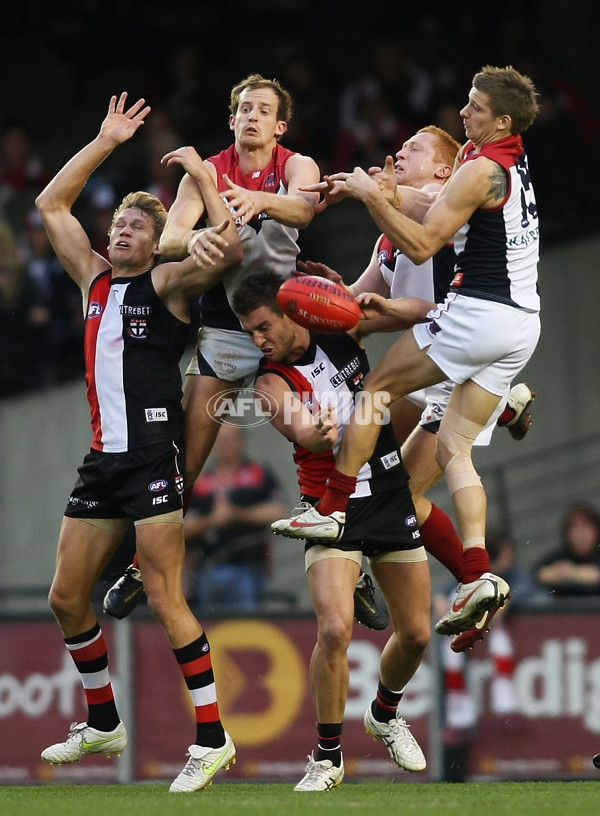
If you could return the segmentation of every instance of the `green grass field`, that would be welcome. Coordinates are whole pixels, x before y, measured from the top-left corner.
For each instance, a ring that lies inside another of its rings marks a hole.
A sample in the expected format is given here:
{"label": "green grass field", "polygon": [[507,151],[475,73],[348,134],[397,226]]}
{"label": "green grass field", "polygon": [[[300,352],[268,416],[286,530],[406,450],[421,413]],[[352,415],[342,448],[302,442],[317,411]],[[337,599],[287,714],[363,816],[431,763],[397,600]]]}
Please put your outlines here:
{"label": "green grass field", "polygon": [[83,786],[72,785],[12,786],[0,787],[0,813],[4,816],[20,816],[24,813],[40,816],[79,816],[83,813],[116,816],[155,816],[206,813],[217,816],[312,816],[317,808],[325,816],[346,816],[350,813],[379,814],[399,813],[418,816],[488,816],[587,816],[597,812],[600,790],[596,781],[575,781],[571,782],[502,782],[455,784],[381,783],[345,783],[337,790],[320,793],[294,793],[292,784],[216,783],[205,791],[191,794],[170,794],[167,785]]}

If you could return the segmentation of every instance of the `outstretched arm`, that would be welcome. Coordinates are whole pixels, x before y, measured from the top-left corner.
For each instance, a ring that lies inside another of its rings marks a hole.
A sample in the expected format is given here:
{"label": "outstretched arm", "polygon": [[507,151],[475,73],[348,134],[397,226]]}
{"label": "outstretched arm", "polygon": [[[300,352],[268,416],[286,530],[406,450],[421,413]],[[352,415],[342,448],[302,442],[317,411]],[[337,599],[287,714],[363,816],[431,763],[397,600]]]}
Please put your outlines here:
{"label": "outstretched arm", "polygon": [[416,264],[420,264],[432,256],[453,239],[458,230],[466,224],[477,208],[500,205],[505,194],[505,186],[498,183],[498,176],[503,177],[504,171],[494,162],[485,156],[462,165],[456,170],[428,208],[421,223],[403,214],[403,196],[412,195],[411,188],[396,187],[395,198],[390,198],[387,190],[383,190],[376,180],[359,168],[355,168],[345,181],[351,196],[364,202],[373,218],[381,230],[397,248]]}
{"label": "outstretched arm", "polygon": [[111,96],[107,114],[96,137],[66,163],[36,199],[36,204],[53,247],[63,266],[83,291],[98,273],[109,266],[105,259],[93,251],[89,240],[81,224],[71,213],[72,207],[92,173],[113,151],[117,146],[131,138],[142,124],[150,109],[141,98],[126,111],[127,92],[123,92],[119,97]]}
{"label": "outstretched arm", "polygon": [[[256,380],[256,395],[263,401],[265,410],[271,414],[270,422],[287,439],[314,453],[319,453],[331,450],[338,440],[337,419],[334,408],[330,405],[316,408],[314,415],[291,390],[289,386],[279,375],[267,372]],[[273,413],[273,400],[279,409]]]}
{"label": "outstretched arm", "polygon": [[228,208],[219,193],[215,182],[216,176],[212,163],[204,161],[193,147],[185,146],[166,154],[161,161],[168,166],[179,164],[187,172],[180,184],[175,202],[172,206],[160,242],[160,251],[167,257],[183,257],[188,254],[202,265],[214,263],[215,258],[203,252],[202,241],[198,239],[203,233],[195,228],[198,220],[205,216],[210,226],[215,227],[226,221],[227,226],[222,235],[223,258],[228,266],[241,262],[243,255],[242,247],[236,226]]}
{"label": "outstretched arm", "polygon": [[306,228],[313,219],[318,198],[318,194],[314,192],[306,192],[304,188],[317,182],[319,178],[319,168],[312,158],[295,153],[287,162],[286,171],[287,196],[263,191],[252,191],[235,184],[227,176],[225,179],[229,189],[223,194],[229,205],[235,209],[238,223],[245,224],[263,211],[273,219],[285,225],[299,229]]}
{"label": "outstretched arm", "polygon": [[373,293],[364,293],[357,296],[357,300],[361,308],[361,319],[354,330],[359,336],[380,332],[400,331],[408,329],[417,323],[426,322],[429,312],[437,308],[437,303],[416,297],[389,298]]}

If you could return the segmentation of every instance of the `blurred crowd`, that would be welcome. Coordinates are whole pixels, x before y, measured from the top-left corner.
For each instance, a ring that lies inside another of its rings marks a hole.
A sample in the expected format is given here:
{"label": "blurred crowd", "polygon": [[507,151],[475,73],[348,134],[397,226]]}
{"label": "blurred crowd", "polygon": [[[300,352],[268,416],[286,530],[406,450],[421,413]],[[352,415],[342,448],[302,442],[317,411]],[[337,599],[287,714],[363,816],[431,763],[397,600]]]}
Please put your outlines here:
{"label": "blurred crowd", "polygon": [[323,173],[379,164],[419,127],[436,123],[464,142],[460,110],[465,102],[473,73],[485,64],[511,64],[532,77],[540,93],[540,116],[525,138],[540,211],[543,245],[584,236],[596,229],[598,210],[592,153],[600,137],[600,116],[594,90],[581,81],[581,70],[566,71],[553,41],[535,34],[544,27],[535,17],[537,4],[517,2],[497,11],[497,21],[480,36],[470,10],[435,2],[406,21],[399,12],[391,21],[389,4],[374,0],[361,9],[360,22],[346,2],[315,3],[310,0],[258,0],[237,25],[220,18],[217,7],[172,0],[166,15],[163,2],[150,0],[142,7],[125,0],[111,16],[99,0],[62,3],[60,7],[25,0],[7,22],[1,39],[6,63],[14,68],[1,79],[3,92],[13,98],[0,115],[0,397],[55,383],[83,373],[81,296],[55,258],[34,207],[35,197],[68,156],[95,135],[94,124],[112,94],[127,90],[132,100],[144,95],[153,111],[137,138],[88,185],[78,213],[100,252],[105,254],[111,213],[126,192],[147,189],[170,206],[181,174],[160,164],[160,157],[173,148],[192,143],[206,157],[229,145],[228,108],[230,87],[252,71],[279,79],[292,95],[295,107],[284,145],[314,157]]}

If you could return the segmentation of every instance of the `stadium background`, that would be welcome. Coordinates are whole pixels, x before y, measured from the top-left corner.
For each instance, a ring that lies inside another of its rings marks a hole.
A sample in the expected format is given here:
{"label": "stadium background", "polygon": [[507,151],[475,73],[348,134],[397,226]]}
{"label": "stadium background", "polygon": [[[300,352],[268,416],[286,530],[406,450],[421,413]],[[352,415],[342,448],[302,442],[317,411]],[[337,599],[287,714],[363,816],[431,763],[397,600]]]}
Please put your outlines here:
{"label": "stadium background", "polygon": [[[294,93],[296,112],[286,144],[315,156],[324,171],[339,169],[332,157],[353,155],[338,149],[344,100],[389,57],[397,68],[409,66],[390,93],[402,102],[395,115],[413,130],[464,104],[472,74],[484,64],[512,64],[535,77],[544,101],[544,115],[525,138],[541,214],[543,330],[539,348],[523,375],[538,392],[533,431],[518,446],[502,431],[478,458],[489,491],[491,523],[505,526],[514,534],[521,560],[528,565],[556,543],[561,513],[575,498],[600,503],[598,412],[600,383],[596,373],[600,331],[595,309],[600,297],[596,268],[600,249],[597,146],[600,136],[598,31],[591,3],[554,0],[518,0],[476,9],[435,1],[421,11],[409,4],[256,0],[253,4],[227,3],[225,14],[218,5],[189,2],[123,2],[113,7],[97,0],[61,3],[27,0],[5,10],[0,36],[4,67],[0,80],[0,129],[16,121],[25,124],[49,169],[56,169],[96,131],[112,93],[128,90],[132,99],[144,95],[155,112],[177,110],[178,135],[206,155],[230,143],[226,111],[230,86],[253,70],[278,78]],[[51,578],[60,517],[76,466],[89,444],[89,420],[82,382],[77,380],[0,400],[0,442],[3,464],[0,479],[0,614],[3,621],[46,616],[45,595]],[[343,271],[349,281],[363,270],[377,232],[360,206],[349,202],[318,217],[306,235],[304,254]],[[307,613],[308,605],[300,548],[291,541],[277,540],[275,580],[287,612]],[[259,427],[250,432],[250,453],[262,457],[267,449],[294,502],[296,487],[287,444],[269,428]],[[112,159],[106,178],[118,195],[151,179],[133,143]],[[405,89],[434,88],[424,109],[407,106]],[[371,357],[375,361],[389,340],[372,339]],[[434,492],[437,503],[449,505],[442,485]]]}

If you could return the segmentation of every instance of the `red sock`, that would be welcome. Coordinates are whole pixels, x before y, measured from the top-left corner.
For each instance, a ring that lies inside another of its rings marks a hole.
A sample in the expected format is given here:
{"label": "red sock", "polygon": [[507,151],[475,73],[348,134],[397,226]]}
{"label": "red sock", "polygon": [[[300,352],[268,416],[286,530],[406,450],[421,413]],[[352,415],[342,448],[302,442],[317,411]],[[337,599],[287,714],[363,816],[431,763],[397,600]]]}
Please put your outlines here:
{"label": "red sock", "polygon": [[420,531],[425,549],[450,571],[456,580],[460,582],[462,578],[463,546],[450,518],[443,510],[432,503],[430,515],[420,527]]}
{"label": "red sock", "polygon": [[334,469],[328,477],[325,492],[318,506],[318,510],[320,514],[325,516],[337,511],[345,511],[351,494],[353,493],[356,487],[357,478],[354,476],[350,476]]}
{"label": "red sock", "polygon": [[461,579],[463,583],[469,583],[479,578],[483,573],[491,571],[489,555],[486,549],[478,546],[468,548],[464,551],[462,563],[462,575]]}

